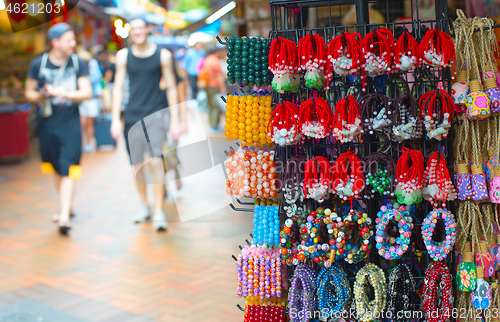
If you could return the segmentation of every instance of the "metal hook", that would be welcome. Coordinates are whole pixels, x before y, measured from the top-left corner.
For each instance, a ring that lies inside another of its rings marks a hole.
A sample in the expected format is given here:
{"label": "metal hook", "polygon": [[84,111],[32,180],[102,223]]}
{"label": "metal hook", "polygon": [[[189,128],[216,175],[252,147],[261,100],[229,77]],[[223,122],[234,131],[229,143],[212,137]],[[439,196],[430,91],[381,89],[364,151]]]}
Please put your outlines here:
{"label": "metal hook", "polygon": [[249,247],[250,246],[252,245],[246,238],[245,241]]}
{"label": "metal hook", "polygon": [[236,257],[233,255],[230,256],[237,262],[238,261]]}
{"label": "metal hook", "polygon": [[236,305],[239,310],[243,312],[246,310],[244,309],[238,304]]}
{"label": "metal hook", "polygon": [[217,41],[221,44],[226,46],[230,44],[229,43],[224,41],[218,36],[216,36]]}
{"label": "metal hook", "polygon": [[238,211],[249,212],[253,212],[253,209],[249,208],[237,208],[231,203],[228,205],[233,209],[231,210]]}
{"label": "metal hook", "polygon": [[224,103],[228,103],[227,102],[224,96],[221,95],[221,98]]}
{"label": "metal hook", "polygon": [[238,248],[241,250],[244,248],[240,245],[238,245]]}
{"label": "metal hook", "polygon": [[253,206],[255,204],[252,202],[242,202],[240,199],[236,198],[235,199],[239,204],[244,205],[249,205]]}

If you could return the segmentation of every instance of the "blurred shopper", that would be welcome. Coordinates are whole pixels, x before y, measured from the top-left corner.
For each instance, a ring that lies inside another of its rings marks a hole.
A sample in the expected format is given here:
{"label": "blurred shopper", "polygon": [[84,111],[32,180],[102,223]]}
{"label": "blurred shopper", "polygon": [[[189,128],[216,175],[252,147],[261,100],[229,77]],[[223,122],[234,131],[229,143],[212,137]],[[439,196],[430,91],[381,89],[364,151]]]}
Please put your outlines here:
{"label": "blurred shopper", "polygon": [[187,50],[184,57],[185,63],[186,71],[188,75],[192,93],[192,98],[196,99],[198,91],[197,83],[197,79],[199,74],[199,63],[205,56],[205,52],[202,43],[196,43],[195,45]]}
{"label": "blurred shopper", "polygon": [[75,35],[70,25],[65,23],[59,23],[48,29],[48,38],[52,47],[49,52],[38,57],[32,61],[27,76],[25,95],[28,101],[39,104],[40,121],[38,125],[38,133],[40,141],[40,152],[42,160],[42,170],[46,173],[55,171],[55,183],[59,192],[60,204],[60,211],[58,217],[59,231],[64,234],[68,233],[70,226],[70,215],[75,184],[74,180],[80,177],[81,137],[78,104],[81,102],[92,98],[92,88],[88,76],[88,69],[86,64],[73,53],[76,45]]}
{"label": "blurred shopper", "polygon": [[[148,42],[147,38],[152,29],[143,18],[135,18],[128,21],[131,27],[130,34],[131,47],[118,51],[116,58],[116,71],[113,98],[111,132],[116,141],[122,130],[122,124],[120,120],[120,112],[123,96],[123,88],[127,73],[129,78],[130,97],[126,108],[124,133],[130,158],[136,174],[143,169],[144,154],[152,148],[154,155],[161,155],[163,140],[157,138],[165,138],[167,132],[166,124],[158,122],[147,127],[148,136],[158,139],[153,140],[158,146],[148,146],[143,138],[134,138],[127,135],[134,124],[141,121],[148,116],[165,108],[164,103],[164,93],[159,86],[162,75],[165,79],[166,95],[170,108],[170,134],[175,141],[185,130],[185,123],[180,120],[177,88],[172,56],[171,52],[165,49],[160,49],[154,44]],[[150,212],[146,191],[146,183],[136,180],[137,187],[143,204],[142,208],[135,218],[136,223],[145,221],[152,215],[153,226],[158,231],[167,229],[168,224],[163,209],[163,205],[165,193],[165,184],[154,184],[155,203],[154,208]],[[152,169],[152,176],[161,180],[165,175],[162,160],[154,157],[149,163]],[[156,143],[161,141],[161,145]]]}
{"label": "blurred shopper", "polygon": [[102,108],[100,99],[99,98],[102,92],[101,82],[102,74],[97,60],[92,57],[92,54],[84,49],[82,49],[77,51],[77,56],[88,64],[89,76],[93,91],[93,97],[89,100],[85,100],[79,104],[80,121],[83,135],[83,152],[93,152],[95,149],[95,130],[94,126],[95,122],[95,118],[99,115],[99,112]]}
{"label": "blurred shopper", "polygon": [[216,99],[221,93],[225,94],[227,93],[226,80],[226,75],[222,69],[221,60],[225,59],[227,51],[224,47],[217,47],[217,49],[204,60],[203,68],[207,76],[207,85],[206,89],[207,99],[207,105],[209,117],[209,122],[210,128],[214,131],[219,131],[218,127],[221,111],[220,107]]}

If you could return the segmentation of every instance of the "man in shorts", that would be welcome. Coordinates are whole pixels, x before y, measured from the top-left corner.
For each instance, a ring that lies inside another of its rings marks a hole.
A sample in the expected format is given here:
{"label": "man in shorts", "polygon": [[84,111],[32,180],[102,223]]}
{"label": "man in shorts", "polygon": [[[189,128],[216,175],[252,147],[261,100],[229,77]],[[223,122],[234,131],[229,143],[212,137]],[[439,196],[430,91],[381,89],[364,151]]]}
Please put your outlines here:
{"label": "man in shorts", "polygon": [[[165,193],[165,166],[161,159],[163,143],[167,133],[167,129],[162,112],[167,111],[165,104],[165,95],[169,104],[170,120],[169,130],[173,139],[177,140],[181,133],[185,131],[185,123],[180,121],[178,95],[172,53],[153,44],[148,42],[147,38],[152,30],[150,25],[142,18],[134,18],[129,21],[131,27],[130,38],[132,45],[119,51],[116,56],[116,69],[113,93],[111,133],[116,141],[122,132],[122,124],[120,118],[120,112],[123,96],[123,88],[127,73],[129,80],[129,99],[124,116],[125,121],[124,132],[127,148],[136,178],[136,183],[142,202],[141,209],[135,218],[135,223],[144,222],[152,215],[152,222],[155,229],[159,231],[165,231],[168,225],[163,208]],[[145,153],[152,159],[147,162],[152,171],[152,179],[155,204],[151,211],[148,205],[144,169]],[[166,88],[166,93],[160,89],[160,82],[163,76]]]}
{"label": "man in shorts", "polygon": [[75,179],[80,178],[81,135],[78,103],[92,98],[92,90],[88,75],[88,66],[73,53],[76,45],[75,34],[70,25],[65,23],[58,23],[48,30],[51,47],[50,51],[34,59],[31,64],[27,76],[25,94],[28,101],[39,104],[39,115],[41,116],[37,131],[40,139],[40,152],[42,160],[42,172],[47,173],[55,173],[55,183],[59,193],[60,203],[60,211],[57,217],[60,232],[66,234],[70,228],[70,215],[75,184]]}

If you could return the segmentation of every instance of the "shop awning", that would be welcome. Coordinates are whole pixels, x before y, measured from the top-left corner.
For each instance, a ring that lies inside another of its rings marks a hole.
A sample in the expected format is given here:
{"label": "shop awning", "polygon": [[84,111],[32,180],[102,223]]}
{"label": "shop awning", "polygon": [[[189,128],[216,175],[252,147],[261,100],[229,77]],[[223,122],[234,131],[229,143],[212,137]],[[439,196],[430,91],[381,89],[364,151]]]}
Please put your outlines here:
{"label": "shop awning", "polygon": [[[183,14],[178,12],[168,11],[166,9],[147,0],[114,0],[116,4],[117,8],[107,8],[105,9],[107,13],[120,16],[126,19],[143,14],[148,22],[155,24],[164,24],[168,27],[178,29],[186,27],[187,23],[184,20]],[[109,0],[101,0],[105,2]]]}

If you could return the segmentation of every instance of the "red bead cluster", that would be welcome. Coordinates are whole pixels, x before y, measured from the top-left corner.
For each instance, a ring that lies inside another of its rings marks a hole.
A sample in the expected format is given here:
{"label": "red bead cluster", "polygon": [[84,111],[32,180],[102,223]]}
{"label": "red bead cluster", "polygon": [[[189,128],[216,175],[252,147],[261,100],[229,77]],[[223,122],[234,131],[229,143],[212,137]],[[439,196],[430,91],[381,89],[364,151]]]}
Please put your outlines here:
{"label": "red bead cluster", "polygon": [[251,305],[247,305],[245,313],[244,322],[285,322],[285,306],[269,306]]}

